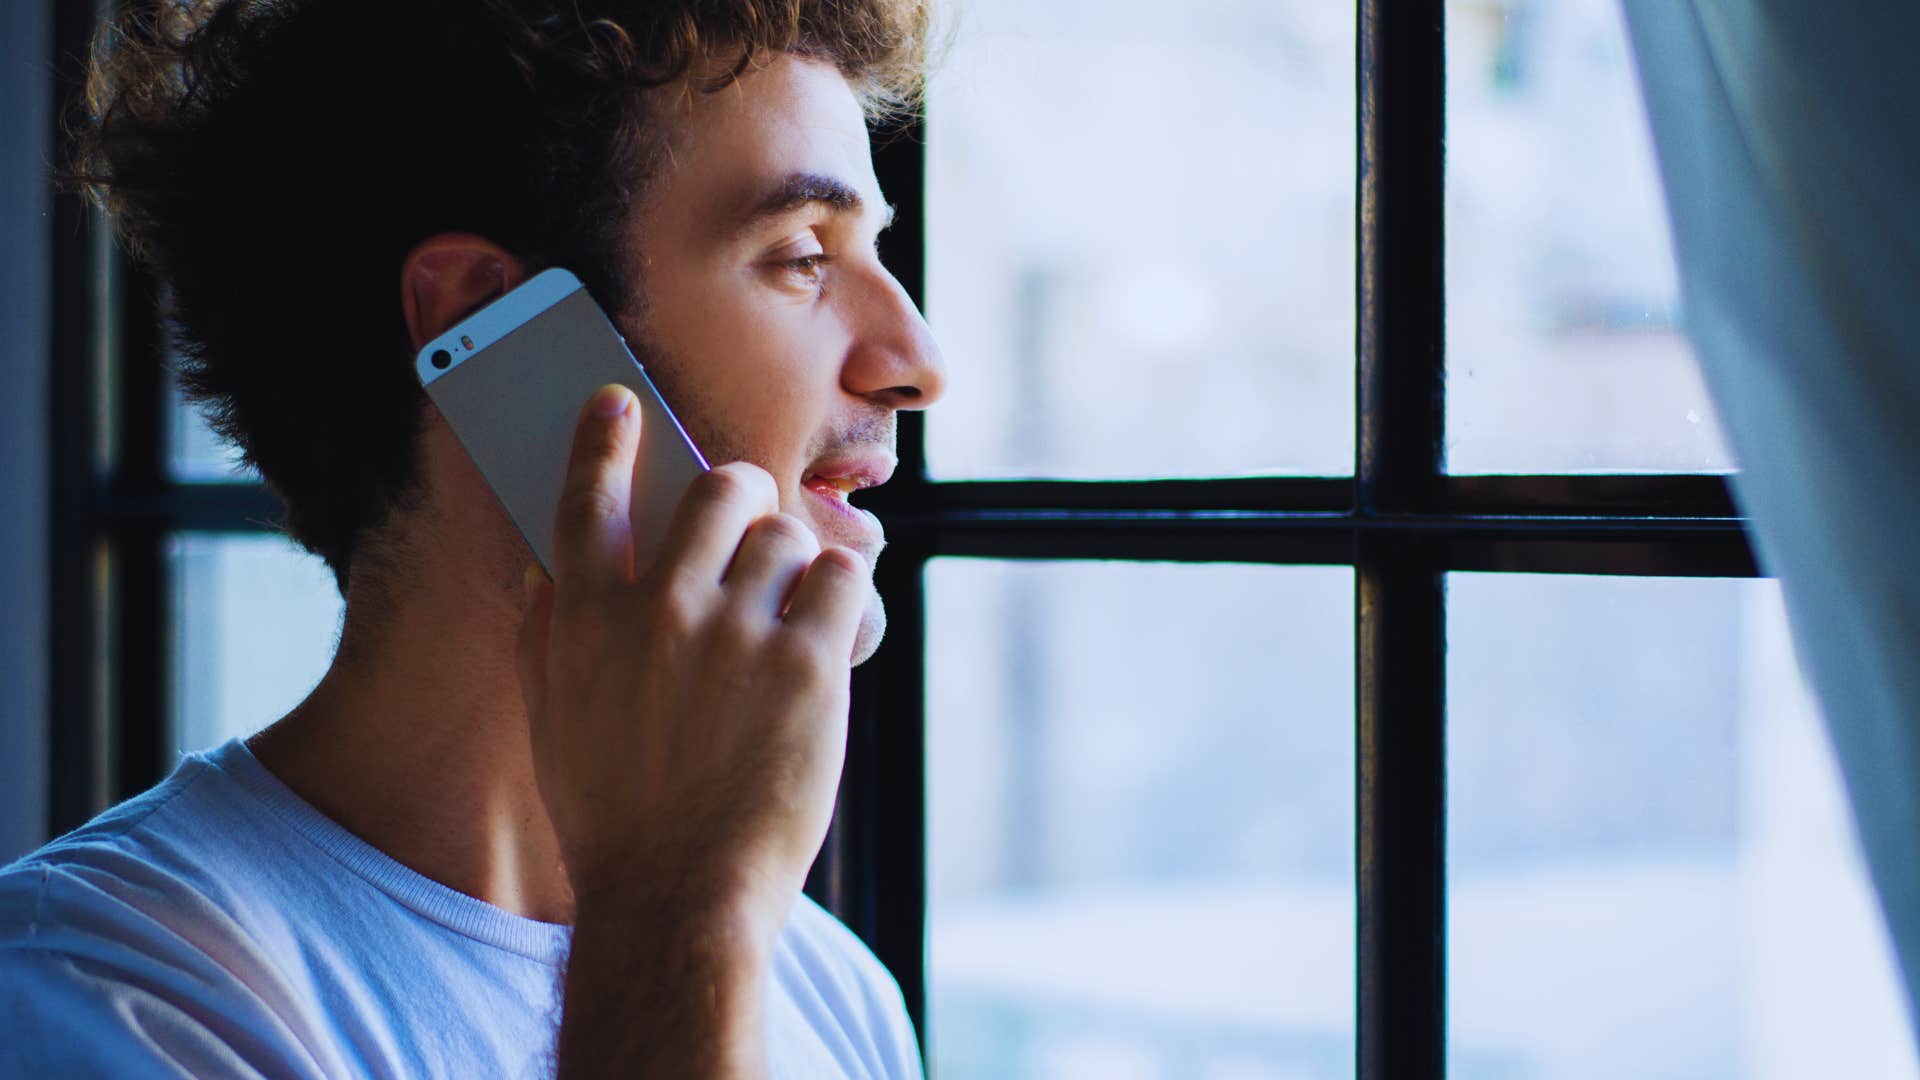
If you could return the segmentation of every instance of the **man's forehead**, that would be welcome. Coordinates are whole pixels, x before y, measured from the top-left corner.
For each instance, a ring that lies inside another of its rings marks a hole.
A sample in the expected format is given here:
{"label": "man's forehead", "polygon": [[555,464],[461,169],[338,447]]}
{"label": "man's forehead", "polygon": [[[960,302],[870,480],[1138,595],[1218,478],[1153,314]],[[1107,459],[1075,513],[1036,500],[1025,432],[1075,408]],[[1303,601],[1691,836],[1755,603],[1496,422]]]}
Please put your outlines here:
{"label": "man's forehead", "polygon": [[737,84],[712,93],[674,119],[664,201],[673,202],[710,229],[736,230],[774,214],[816,205],[835,211],[885,210],[873,171],[864,114],[844,77],[831,66],[788,56],[743,74]]}

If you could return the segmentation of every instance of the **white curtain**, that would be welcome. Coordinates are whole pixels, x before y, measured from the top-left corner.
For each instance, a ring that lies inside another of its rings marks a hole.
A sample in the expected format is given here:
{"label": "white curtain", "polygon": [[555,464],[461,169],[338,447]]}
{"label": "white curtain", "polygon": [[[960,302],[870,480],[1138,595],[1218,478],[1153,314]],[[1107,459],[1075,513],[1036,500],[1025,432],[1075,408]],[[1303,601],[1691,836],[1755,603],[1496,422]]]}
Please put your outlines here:
{"label": "white curtain", "polygon": [[1905,979],[1910,1018],[1920,978],[1920,158],[1920,2],[1833,6],[1797,0],[1624,0],[1666,187],[1683,282],[1684,317],[1742,470],[1735,491],[1753,520],[1762,564],[1781,578],[1801,664],[1822,703],[1871,871]]}

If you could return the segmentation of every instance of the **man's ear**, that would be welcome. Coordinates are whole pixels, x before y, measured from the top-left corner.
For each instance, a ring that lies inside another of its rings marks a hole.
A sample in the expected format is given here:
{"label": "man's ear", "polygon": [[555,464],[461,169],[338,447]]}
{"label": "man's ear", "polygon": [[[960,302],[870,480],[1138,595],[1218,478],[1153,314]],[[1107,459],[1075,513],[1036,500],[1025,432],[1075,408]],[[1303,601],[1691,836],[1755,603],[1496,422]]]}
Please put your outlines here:
{"label": "man's ear", "polygon": [[449,233],[436,235],[421,242],[409,254],[402,267],[402,298],[404,314],[413,349],[417,350],[475,310],[527,280],[526,265],[498,245],[477,235]]}

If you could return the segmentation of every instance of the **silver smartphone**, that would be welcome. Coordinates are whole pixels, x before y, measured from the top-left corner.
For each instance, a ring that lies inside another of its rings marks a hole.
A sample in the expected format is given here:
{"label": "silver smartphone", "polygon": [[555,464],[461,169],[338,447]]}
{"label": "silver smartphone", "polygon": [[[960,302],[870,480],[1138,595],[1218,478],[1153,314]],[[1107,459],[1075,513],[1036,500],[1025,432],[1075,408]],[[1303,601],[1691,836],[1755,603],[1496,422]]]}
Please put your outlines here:
{"label": "silver smartphone", "polygon": [[685,487],[708,465],[607,316],[572,273],[558,268],[543,271],[424,345],[415,367],[426,391],[548,573],[552,574],[554,517],[569,461],[574,431],[586,401],[603,385],[620,383],[635,391],[642,413],[642,437],[634,479],[634,555],[636,571],[651,562]]}

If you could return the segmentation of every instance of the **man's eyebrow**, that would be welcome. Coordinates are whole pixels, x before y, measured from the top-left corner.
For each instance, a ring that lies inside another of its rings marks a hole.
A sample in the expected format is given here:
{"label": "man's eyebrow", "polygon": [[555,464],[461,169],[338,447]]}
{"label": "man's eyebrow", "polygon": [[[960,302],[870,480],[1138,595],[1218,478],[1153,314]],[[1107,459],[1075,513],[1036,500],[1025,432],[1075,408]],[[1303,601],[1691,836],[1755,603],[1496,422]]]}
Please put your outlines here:
{"label": "man's eyebrow", "polygon": [[[770,219],[786,215],[806,207],[820,205],[836,213],[856,215],[865,208],[866,202],[852,186],[833,176],[816,173],[796,172],[788,175],[761,194],[750,199],[745,210],[730,228],[730,232],[746,232]],[[881,226],[882,232],[894,222],[895,208],[890,204],[885,207]]]}

